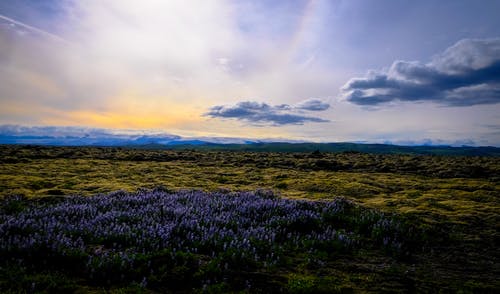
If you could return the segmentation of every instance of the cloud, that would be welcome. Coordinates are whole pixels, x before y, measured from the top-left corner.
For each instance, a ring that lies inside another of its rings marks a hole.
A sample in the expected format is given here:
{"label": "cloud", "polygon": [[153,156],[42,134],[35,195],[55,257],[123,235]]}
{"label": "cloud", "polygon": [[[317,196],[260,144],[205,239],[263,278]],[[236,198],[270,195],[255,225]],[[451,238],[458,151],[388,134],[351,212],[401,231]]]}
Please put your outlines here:
{"label": "cloud", "polygon": [[296,105],[295,108],[303,110],[314,111],[323,111],[329,108],[330,106],[329,104],[319,99],[315,99],[311,98],[313,99],[308,99],[301,102]]}
{"label": "cloud", "polygon": [[350,102],[360,105],[376,105],[396,101],[431,101],[447,106],[469,106],[483,104],[491,104],[500,103],[500,38],[495,39],[466,39],[462,40],[435,57],[431,62],[424,64],[419,62],[395,61],[387,72],[370,72],[365,78],[354,78],[348,81],[341,89],[343,98]]}
{"label": "cloud", "polygon": [[[0,78],[3,82],[0,88],[0,123],[29,123],[102,126],[109,127],[144,127],[117,117],[127,117],[131,109],[139,109],[155,122],[143,126],[192,128],[186,124],[169,119],[174,116],[189,122],[201,119],[195,107],[201,105],[205,108],[215,104],[237,103],[230,97],[273,97],[273,104],[290,103],[289,98],[296,96],[323,96],[339,87],[332,83],[332,75],[318,64],[307,66],[307,76],[302,65],[314,50],[310,48],[301,48],[300,43],[315,29],[301,20],[308,14],[315,14],[315,9],[304,10],[306,2],[268,4],[263,2],[217,1],[172,0],[168,1],[135,1],[109,0],[104,3],[98,0],[79,1],[75,0],[45,1],[20,0],[14,5],[0,1]],[[67,117],[70,112],[100,113],[115,119],[104,124],[88,117]],[[190,109],[193,111],[177,111],[177,109]]]}
{"label": "cloud", "polygon": [[157,137],[179,139],[179,136],[169,134],[143,130],[143,131],[122,129],[113,129],[97,128],[73,126],[34,126],[12,125],[0,125],[0,136],[50,137],[55,138],[115,138],[126,139],[135,138],[143,136]]}
{"label": "cloud", "polygon": [[[11,25],[9,26],[18,26],[23,28],[34,33],[42,35],[63,43],[68,43],[68,41],[54,34],[40,29],[21,22],[15,20],[0,14],[0,22],[5,22],[9,24]],[[23,31],[18,31],[21,32]]]}
{"label": "cloud", "polygon": [[301,125],[307,122],[329,122],[329,121],[321,118],[304,115],[302,111],[322,111],[328,109],[330,105],[318,99],[309,99],[294,105],[282,104],[273,106],[266,103],[262,103],[251,101],[240,102],[234,105],[218,105],[211,107],[205,115],[214,118],[227,118],[240,120],[255,124],[289,125],[290,124]]}

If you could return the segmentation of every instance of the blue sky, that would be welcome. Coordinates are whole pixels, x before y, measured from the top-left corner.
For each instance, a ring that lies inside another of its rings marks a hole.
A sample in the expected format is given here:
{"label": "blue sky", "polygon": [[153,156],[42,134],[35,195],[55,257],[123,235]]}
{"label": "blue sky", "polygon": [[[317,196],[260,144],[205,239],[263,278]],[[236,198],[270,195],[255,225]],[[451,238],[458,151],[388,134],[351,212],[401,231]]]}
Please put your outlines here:
{"label": "blue sky", "polygon": [[212,136],[258,138],[283,138],[313,141],[354,141],[414,144],[418,143],[491,145],[500,146],[500,1],[337,1],[333,0],[285,1],[224,1],[96,0],[82,1],[0,0],[0,124],[10,125],[96,128],[162,132],[184,136]]}

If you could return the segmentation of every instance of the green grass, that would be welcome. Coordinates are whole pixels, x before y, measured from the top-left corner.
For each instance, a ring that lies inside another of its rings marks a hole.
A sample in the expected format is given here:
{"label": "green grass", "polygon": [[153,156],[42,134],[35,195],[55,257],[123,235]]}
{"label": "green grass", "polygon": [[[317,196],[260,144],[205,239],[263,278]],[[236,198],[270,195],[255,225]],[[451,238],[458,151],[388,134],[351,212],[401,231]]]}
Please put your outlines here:
{"label": "green grass", "polygon": [[[150,188],[162,186],[168,189],[237,190],[271,189],[278,192],[284,197],[310,199],[332,199],[338,196],[343,196],[365,206],[400,215],[413,221],[420,227],[434,233],[428,237],[436,241],[436,245],[406,261],[396,260],[378,252],[362,252],[352,256],[342,256],[326,265],[319,266],[305,256],[293,257],[288,268],[277,276],[286,278],[286,289],[292,293],[346,292],[348,288],[355,291],[371,289],[405,291],[416,288],[424,292],[446,291],[481,292],[492,292],[500,289],[500,267],[498,246],[500,217],[500,157],[393,155],[354,153],[269,153],[180,150],[141,150],[114,148],[91,148],[0,146],[0,196],[20,194],[31,198],[78,194],[91,195],[119,190],[135,191],[139,188]],[[30,277],[17,273],[24,279],[39,279],[48,285],[59,284],[60,273],[51,273]],[[101,291],[73,281],[60,284],[90,291]],[[106,288],[124,294],[143,290]],[[210,290],[224,292],[224,284]],[[23,207],[11,207],[14,211]]]}

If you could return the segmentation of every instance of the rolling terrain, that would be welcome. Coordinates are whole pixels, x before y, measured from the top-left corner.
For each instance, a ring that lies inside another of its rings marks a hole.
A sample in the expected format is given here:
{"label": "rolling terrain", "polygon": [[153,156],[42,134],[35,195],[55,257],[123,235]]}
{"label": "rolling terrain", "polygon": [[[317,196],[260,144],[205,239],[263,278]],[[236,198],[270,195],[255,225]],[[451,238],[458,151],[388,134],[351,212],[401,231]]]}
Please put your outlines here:
{"label": "rolling terrain", "polygon": [[[5,257],[0,276],[0,288],[4,291],[29,291],[34,283],[37,291],[60,291],[64,289],[127,291],[210,291],[217,292],[250,290],[256,292],[272,289],[295,293],[379,291],[443,291],[492,292],[500,288],[497,278],[500,274],[498,253],[500,203],[499,198],[500,158],[495,156],[450,156],[384,152],[368,153],[351,150],[336,153],[305,149],[301,152],[229,151],[198,149],[161,150],[97,147],[0,146],[1,228],[20,239],[35,228],[17,227],[11,220],[30,217],[38,208],[43,209],[43,217],[53,218],[56,211],[73,211],[86,215],[82,205],[104,217],[107,213],[135,214],[135,208],[113,205],[102,208],[101,199],[119,202],[120,197],[146,204],[171,199],[183,209],[194,207],[200,211],[212,205],[226,205],[227,199],[242,199],[241,207],[251,206],[246,198],[255,197],[255,203],[270,201],[276,205],[292,205],[299,218],[275,223],[266,228],[297,235],[297,243],[272,243],[279,247],[269,251],[278,252],[281,259],[274,263],[268,252],[240,262],[243,268],[233,268],[219,245],[220,237],[213,237],[211,245],[198,243],[174,249],[168,244],[163,251],[127,241],[125,233],[115,241],[83,234],[81,229],[59,232],[66,236],[81,236],[76,257],[56,248],[44,260],[33,261],[25,258],[31,253],[16,253],[4,246],[1,253]],[[101,253],[118,254],[130,253],[131,263],[136,270],[127,267],[119,268],[124,277],[116,276],[114,269],[98,278],[90,275],[93,263],[87,264],[89,258],[97,262],[95,266],[112,266],[113,262],[103,257]],[[309,243],[309,232],[320,234],[332,229],[341,234],[352,237],[352,243],[337,243],[338,235],[330,234],[323,243]],[[123,218],[121,224],[126,228],[155,223],[139,217]],[[249,222],[257,224],[280,210],[259,208],[270,215],[253,214]],[[67,273],[63,270],[70,259],[82,263],[83,271]],[[198,206],[192,197],[222,199]],[[341,213],[321,207],[335,204],[347,205]],[[168,268],[147,265],[166,256]],[[256,251],[266,248],[256,236],[250,243]],[[183,239],[195,230],[189,226],[176,237]],[[74,227],[72,223],[56,218],[59,227]],[[184,283],[192,288],[171,288],[175,281]],[[61,266],[43,271],[43,264],[54,263]],[[219,230],[229,227],[227,223],[216,222],[215,227]],[[392,224],[381,231],[377,229],[380,223]],[[51,232],[38,229],[42,236],[50,236]],[[301,213],[313,213],[311,218],[300,217]],[[233,228],[235,235],[246,231]],[[147,237],[148,242],[155,242],[155,238]],[[165,218],[168,224],[176,219]],[[231,209],[220,206],[219,210]],[[196,214],[187,214],[196,219]]]}

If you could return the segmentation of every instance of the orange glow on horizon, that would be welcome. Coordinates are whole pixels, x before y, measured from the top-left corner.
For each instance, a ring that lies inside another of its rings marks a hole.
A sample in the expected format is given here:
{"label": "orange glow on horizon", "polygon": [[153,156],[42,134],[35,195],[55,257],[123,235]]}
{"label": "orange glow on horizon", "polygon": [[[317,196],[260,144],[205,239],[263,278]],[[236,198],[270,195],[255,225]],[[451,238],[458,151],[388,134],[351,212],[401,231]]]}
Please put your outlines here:
{"label": "orange glow on horizon", "polygon": [[164,128],[179,127],[186,123],[201,122],[201,117],[197,114],[170,110],[166,112],[145,110],[129,108],[128,110],[108,111],[81,110],[65,112],[58,112],[53,116],[42,121],[44,124],[59,125],[82,125],[94,127],[119,129],[124,128],[141,129]]}

